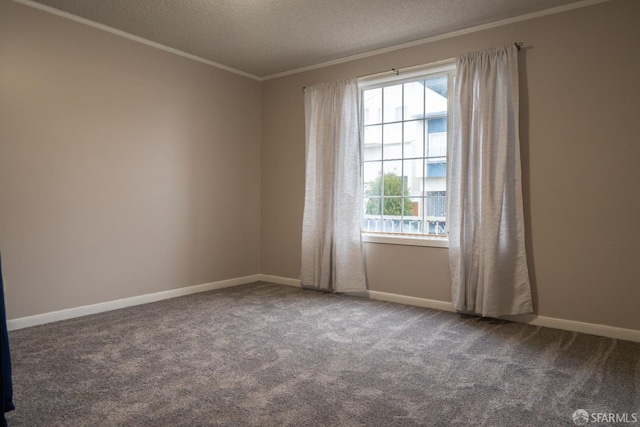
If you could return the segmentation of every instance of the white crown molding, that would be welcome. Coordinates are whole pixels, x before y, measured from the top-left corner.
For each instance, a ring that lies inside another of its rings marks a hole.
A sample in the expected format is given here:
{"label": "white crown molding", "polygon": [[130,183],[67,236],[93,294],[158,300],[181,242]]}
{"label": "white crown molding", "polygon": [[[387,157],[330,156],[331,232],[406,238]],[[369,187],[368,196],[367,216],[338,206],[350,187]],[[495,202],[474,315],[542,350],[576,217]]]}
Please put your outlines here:
{"label": "white crown molding", "polygon": [[263,80],[259,77],[251,74],[195,55],[143,38],[85,18],[45,5],[29,0],[11,0],[17,3],[37,9],[61,17],[125,38],[145,45],[189,59],[242,76],[258,81]]}
{"label": "white crown molding", "polygon": [[31,7],[105,31],[167,52],[258,81],[264,81],[339,64],[420,45],[489,29],[536,18],[559,13],[606,2],[612,0],[583,0],[573,3],[537,12],[527,14],[465,29],[451,32],[414,41],[386,48],[379,49],[330,61],[278,73],[261,77],[191,54],[161,44],[72,14],[29,0],[12,0],[13,1]]}
{"label": "white crown molding", "polygon": [[[515,23],[568,11],[606,2],[612,0],[583,0],[577,2],[523,15],[494,22],[447,33],[397,45],[391,47],[379,49],[360,54],[353,55],[338,59],[295,69],[261,77],[261,81],[265,81],[322,68],[386,53],[447,39]],[[521,40],[515,40],[512,42],[517,42]]]}

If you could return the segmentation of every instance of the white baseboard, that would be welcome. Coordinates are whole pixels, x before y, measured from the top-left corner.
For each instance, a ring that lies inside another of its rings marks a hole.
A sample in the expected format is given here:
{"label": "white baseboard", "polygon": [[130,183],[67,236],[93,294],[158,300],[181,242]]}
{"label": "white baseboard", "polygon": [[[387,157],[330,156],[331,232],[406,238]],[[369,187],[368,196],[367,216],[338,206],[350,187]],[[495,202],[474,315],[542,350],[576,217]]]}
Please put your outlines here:
{"label": "white baseboard", "polygon": [[[636,342],[640,342],[640,331],[636,330],[570,320],[560,319],[536,315],[526,315],[504,316],[503,319],[527,324],[595,335]],[[452,303],[450,302],[426,299],[382,292],[374,291],[369,291],[370,298],[373,299],[430,308],[451,312],[455,311]]]}
{"label": "white baseboard", "polygon": [[369,290],[369,295],[371,299],[403,304],[422,307],[430,308],[445,311],[453,312],[455,311],[452,304],[448,302],[408,296]]}
{"label": "white baseboard", "polygon": [[38,325],[114,310],[127,307],[149,303],[171,298],[202,292],[256,282],[261,280],[259,274],[241,277],[164,291],[137,296],[94,304],[14,319],[7,320],[7,327],[9,331],[15,330]]}
{"label": "white baseboard", "polygon": [[262,274],[261,274],[259,273],[260,281],[289,286],[297,287],[301,287],[300,280],[296,279]]}
{"label": "white baseboard", "polygon": [[636,342],[640,342],[640,331],[638,330],[616,327],[600,324],[596,324],[570,320],[553,318],[545,316],[533,315],[518,315],[516,316],[504,316],[505,319],[528,324],[589,334],[618,339]]}
{"label": "white baseboard", "polygon": [[[291,278],[261,274],[247,276],[148,294],[68,309],[8,320],[7,325],[9,331],[103,312],[201,292],[247,284],[259,281],[295,287],[300,287],[300,280]],[[516,316],[504,316],[505,319],[528,324],[583,333],[636,342],[640,342],[640,331],[636,330],[570,320],[560,319],[536,315],[520,315]],[[455,311],[451,302],[427,299],[377,291],[369,291],[369,297],[372,299],[453,312]]]}

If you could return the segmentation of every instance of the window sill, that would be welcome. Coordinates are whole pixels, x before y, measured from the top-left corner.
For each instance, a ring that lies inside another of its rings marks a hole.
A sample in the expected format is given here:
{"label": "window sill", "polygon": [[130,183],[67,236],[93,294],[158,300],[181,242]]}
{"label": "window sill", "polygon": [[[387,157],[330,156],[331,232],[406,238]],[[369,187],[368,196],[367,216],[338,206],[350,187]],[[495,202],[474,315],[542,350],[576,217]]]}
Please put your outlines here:
{"label": "window sill", "polygon": [[423,236],[416,236],[387,234],[383,234],[363,232],[361,235],[363,242],[368,243],[391,244],[395,245],[416,246],[430,247],[449,248],[448,237]]}

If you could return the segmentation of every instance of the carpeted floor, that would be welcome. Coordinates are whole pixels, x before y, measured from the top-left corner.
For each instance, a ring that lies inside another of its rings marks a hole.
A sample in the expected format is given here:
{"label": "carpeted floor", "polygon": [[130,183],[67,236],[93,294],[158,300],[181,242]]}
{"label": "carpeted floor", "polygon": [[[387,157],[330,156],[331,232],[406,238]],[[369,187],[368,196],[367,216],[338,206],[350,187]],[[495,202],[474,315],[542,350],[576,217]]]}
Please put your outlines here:
{"label": "carpeted floor", "polygon": [[428,309],[260,283],[183,297],[11,332],[10,337],[13,365],[15,411],[6,415],[10,426],[359,426],[572,426],[574,410],[640,415],[640,344],[520,324],[482,319]]}

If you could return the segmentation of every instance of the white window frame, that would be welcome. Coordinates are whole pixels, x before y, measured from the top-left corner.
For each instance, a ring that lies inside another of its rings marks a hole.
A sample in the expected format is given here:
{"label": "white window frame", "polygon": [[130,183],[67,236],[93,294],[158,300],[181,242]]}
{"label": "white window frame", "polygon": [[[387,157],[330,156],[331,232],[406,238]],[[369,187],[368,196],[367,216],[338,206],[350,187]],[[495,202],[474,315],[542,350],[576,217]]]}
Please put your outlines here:
{"label": "white window frame", "polygon": [[[362,100],[362,91],[392,85],[410,82],[422,78],[441,75],[447,75],[449,79],[449,88],[452,93],[456,69],[454,59],[449,59],[444,61],[402,69],[398,72],[394,71],[358,78],[359,95]],[[361,231],[362,242],[414,246],[449,248],[448,236],[406,234],[396,233]],[[447,97],[447,147],[451,147],[453,119],[452,97],[450,93]],[[448,180],[449,167],[447,167],[447,182]],[[447,153],[447,161],[449,158],[449,153]],[[446,222],[448,228],[448,218]]]}

